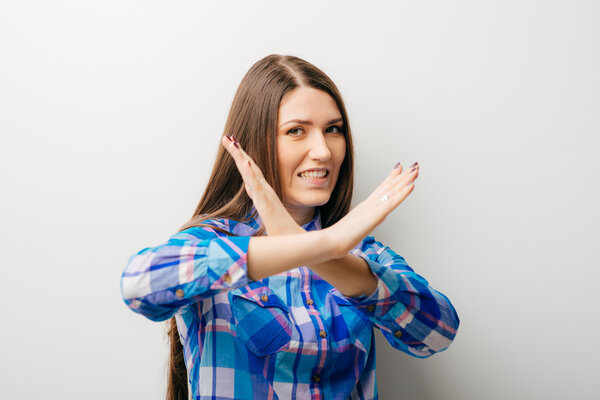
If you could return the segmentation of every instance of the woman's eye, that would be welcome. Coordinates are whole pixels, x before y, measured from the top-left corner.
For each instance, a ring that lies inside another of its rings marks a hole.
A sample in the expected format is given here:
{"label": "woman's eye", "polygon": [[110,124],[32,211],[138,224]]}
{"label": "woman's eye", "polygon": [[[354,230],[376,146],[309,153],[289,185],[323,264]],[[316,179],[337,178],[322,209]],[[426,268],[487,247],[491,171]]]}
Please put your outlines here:
{"label": "woman's eye", "polygon": [[292,136],[300,136],[303,132],[302,128],[292,128],[294,129],[290,129],[287,133]]}
{"label": "woman's eye", "polygon": [[343,127],[337,126],[332,126],[328,128],[327,127],[327,132],[339,134],[343,134],[344,132],[342,128]]}

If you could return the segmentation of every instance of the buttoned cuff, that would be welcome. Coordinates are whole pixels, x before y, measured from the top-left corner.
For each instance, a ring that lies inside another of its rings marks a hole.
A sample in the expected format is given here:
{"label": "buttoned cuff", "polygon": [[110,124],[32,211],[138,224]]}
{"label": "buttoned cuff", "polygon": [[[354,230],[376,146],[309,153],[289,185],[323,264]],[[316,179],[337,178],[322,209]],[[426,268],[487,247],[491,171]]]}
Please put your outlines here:
{"label": "buttoned cuff", "polygon": [[210,285],[210,290],[219,290],[236,288],[248,284],[247,265],[247,255],[250,236],[227,236],[211,240],[208,249],[208,255],[207,259],[211,261],[207,268],[207,276],[213,281]]}

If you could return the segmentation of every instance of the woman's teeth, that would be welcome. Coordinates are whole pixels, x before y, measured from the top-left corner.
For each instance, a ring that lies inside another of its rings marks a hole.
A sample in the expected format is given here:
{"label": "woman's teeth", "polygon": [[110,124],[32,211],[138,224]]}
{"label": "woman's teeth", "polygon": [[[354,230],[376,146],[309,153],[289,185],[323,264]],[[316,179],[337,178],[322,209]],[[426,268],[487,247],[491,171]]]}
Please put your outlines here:
{"label": "woman's teeth", "polygon": [[317,179],[322,178],[327,175],[327,171],[323,170],[321,171],[312,171],[304,172],[300,174],[300,177],[304,179]]}

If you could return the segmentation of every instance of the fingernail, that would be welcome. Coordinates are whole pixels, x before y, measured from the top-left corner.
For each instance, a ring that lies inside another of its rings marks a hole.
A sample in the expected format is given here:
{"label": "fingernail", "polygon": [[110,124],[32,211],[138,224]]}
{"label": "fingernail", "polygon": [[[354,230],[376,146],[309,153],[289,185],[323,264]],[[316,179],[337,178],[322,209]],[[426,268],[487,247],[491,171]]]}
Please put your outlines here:
{"label": "fingernail", "polygon": [[234,142],[234,146],[237,148],[239,148],[239,146],[237,142]]}
{"label": "fingernail", "polygon": [[237,138],[236,140],[235,136],[232,135],[231,137],[235,143],[238,143]]}
{"label": "fingernail", "polygon": [[412,167],[409,172],[411,173],[415,171],[416,170],[416,166],[414,167]]}
{"label": "fingernail", "polygon": [[225,135],[229,141],[232,141],[232,139],[229,135]]}
{"label": "fingernail", "polygon": [[397,169],[400,165],[402,163],[398,162],[397,162],[394,167],[394,169]]}
{"label": "fingernail", "polygon": [[413,167],[417,165],[419,163],[415,162],[409,167]]}

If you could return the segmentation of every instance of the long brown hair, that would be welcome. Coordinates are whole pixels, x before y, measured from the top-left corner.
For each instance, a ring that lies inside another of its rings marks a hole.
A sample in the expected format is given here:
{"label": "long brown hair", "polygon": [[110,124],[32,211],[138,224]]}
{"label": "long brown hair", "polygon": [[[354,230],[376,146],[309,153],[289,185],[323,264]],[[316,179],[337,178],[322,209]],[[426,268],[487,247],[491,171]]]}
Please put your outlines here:
{"label": "long brown hair", "polygon": [[[347,214],[350,208],[353,189],[353,148],[350,127],[345,107],[341,95],[332,80],[317,67],[297,57],[277,55],[270,55],[255,63],[244,76],[235,94],[225,126],[223,135],[234,135],[242,147],[261,169],[266,180],[281,199],[282,192],[277,164],[276,138],[277,128],[277,119],[280,103],[285,94],[300,86],[307,86],[326,92],[334,99],[342,116],[346,142],[346,152],[335,187],[328,202],[319,207],[323,227],[330,226]],[[243,221],[248,219],[248,214],[252,207],[252,201],[246,193],[242,179],[231,156],[220,145],[206,189],[191,219],[181,227],[179,231],[195,226],[203,226],[202,222],[212,218],[221,217]],[[188,400],[187,373],[183,356],[183,351],[174,316],[168,324],[168,333],[171,351],[168,376],[167,400]],[[265,233],[262,227],[258,234]]]}

